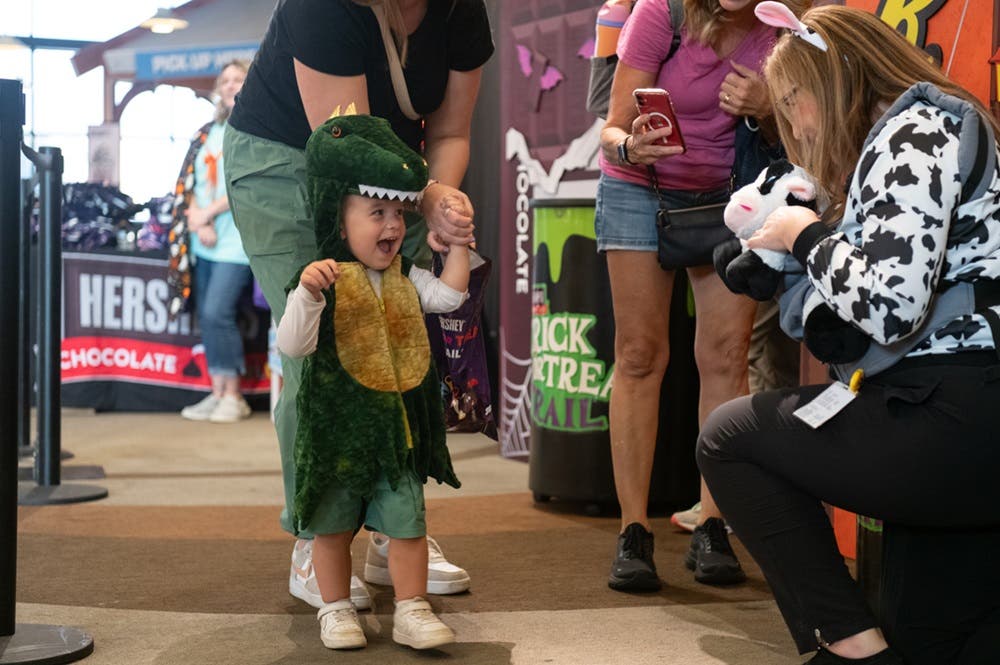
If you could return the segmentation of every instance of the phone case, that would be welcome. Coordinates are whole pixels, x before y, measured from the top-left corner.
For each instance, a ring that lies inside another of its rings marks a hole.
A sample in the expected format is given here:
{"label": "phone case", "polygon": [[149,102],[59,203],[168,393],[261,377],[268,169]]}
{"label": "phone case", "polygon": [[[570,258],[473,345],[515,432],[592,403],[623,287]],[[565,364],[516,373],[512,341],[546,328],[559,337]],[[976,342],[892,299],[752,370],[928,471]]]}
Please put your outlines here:
{"label": "phone case", "polygon": [[640,114],[650,114],[649,128],[653,130],[668,126],[672,127],[672,134],[657,141],[657,145],[686,147],[684,142],[669,93],[665,90],[656,88],[644,88],[633,91],[637,108]]}

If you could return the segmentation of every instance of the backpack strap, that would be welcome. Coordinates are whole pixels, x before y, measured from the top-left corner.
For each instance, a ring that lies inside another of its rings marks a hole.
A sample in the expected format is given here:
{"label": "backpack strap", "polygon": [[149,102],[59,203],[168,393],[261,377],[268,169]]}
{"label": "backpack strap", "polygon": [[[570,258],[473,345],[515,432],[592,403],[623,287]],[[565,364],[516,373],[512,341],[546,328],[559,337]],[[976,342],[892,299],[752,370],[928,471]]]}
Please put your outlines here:
{"label": "backpack strap", "polygon": [[666,57],[663,62],[670,60],[679,48],[681,43],[681,29],[683,25],[685,16],[683,0],[668,0],[669,9],[672,28],[672,39],[670,48]]}

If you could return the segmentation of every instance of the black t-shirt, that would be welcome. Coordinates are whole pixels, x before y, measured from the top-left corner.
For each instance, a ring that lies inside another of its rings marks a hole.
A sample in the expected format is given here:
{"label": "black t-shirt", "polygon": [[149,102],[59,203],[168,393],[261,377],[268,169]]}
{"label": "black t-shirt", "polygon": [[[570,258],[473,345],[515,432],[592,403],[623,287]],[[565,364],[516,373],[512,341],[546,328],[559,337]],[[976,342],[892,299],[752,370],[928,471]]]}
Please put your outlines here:
{"label": "black t-shirt", "polygon": [[[320,72],[341,76],[366,75],[370,113],[389,120],[396,134],[415,150],[419,150],[423,137],[422,122],[408,120],[399,108],[392,85],[385,51],[377,21],[371,9],[357,5],[350,0],[279,0],[229,121],[235,129],[303,149],[311,132],[297,86],[292,58]],[[494,47],[484,0],[429,0],[426,15],[414,33],[409,36],[408,57],[404,72],[412,104],[418,113],[425,116],[437,109],[443,101],[449,70],[470,71],[482,66],[493,53]]]}

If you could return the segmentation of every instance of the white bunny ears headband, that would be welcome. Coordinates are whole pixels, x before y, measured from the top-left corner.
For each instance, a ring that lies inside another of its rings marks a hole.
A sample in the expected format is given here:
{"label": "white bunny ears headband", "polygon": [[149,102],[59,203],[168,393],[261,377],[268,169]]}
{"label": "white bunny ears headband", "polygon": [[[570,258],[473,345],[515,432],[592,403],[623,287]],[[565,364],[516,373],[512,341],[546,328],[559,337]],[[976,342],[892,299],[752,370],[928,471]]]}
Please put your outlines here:
{"label": "white bunny ears headband", "polygon": [[800,38],[806,41],[824,52],[828,50],[827,44],[820,35],[800,21],[784,3],[767,0],[758,4],[754,10],[758,19],[764,23],[774,27],[787,29]]}

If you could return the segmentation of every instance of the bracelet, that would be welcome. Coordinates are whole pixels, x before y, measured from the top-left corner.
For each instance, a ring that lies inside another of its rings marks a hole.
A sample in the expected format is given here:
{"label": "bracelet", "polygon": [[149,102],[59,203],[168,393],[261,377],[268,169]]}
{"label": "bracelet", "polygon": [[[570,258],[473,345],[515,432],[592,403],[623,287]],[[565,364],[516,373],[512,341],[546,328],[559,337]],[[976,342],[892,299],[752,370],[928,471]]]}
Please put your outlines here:
{"label": "bracelet", "polygon": [[428,179],[427,183],[417,196],[416,204],[419,208],[421,206],[426,192],[430,187],[436,184],[440,184],[438,180],[434,179]]}

